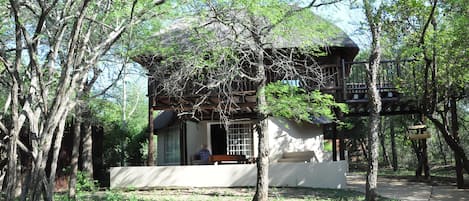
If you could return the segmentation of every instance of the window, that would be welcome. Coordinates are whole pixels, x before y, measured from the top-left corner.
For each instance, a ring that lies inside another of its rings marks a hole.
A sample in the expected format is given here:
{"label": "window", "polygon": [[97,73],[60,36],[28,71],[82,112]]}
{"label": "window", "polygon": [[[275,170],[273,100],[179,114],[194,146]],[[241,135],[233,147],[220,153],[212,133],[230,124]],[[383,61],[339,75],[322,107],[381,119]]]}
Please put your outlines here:
{"label": "window", "polygon": [[300,87],[300,81],[298,80],[282,80],[282,83],[285,84],[296,87]]}
{"label": "window", "polygon": [[180,137],[179,128],[178,126],[174,126],[169,128],[166,135],[165,134],[163,139],[164,147],[164,164],[170,165],[171,164],[180,164]]}
{"label": "window", "polygon": [[230,124],[228,128],[227,137],[227,149],[228,155],[244,155],[248,158],[253,157],[253,143],[252,128],[252,124],[248,123],[243,123],[241,124]]}

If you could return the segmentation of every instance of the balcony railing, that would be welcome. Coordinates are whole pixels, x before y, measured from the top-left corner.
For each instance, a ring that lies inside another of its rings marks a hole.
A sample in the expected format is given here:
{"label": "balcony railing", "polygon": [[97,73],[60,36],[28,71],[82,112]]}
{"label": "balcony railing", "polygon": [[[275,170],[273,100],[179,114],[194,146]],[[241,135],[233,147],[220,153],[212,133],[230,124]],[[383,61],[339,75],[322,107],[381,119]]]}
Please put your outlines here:
{"label": "balcony railing", "polygon": [[[345,101],[362,101],[367,99],[368,88],[369,88],[366,82],[367,78],[367,74],[366,65],[368,65],[368,62],[342,62],[342,69],[345,75],[345,79],[343,79],[343,96]],[[397,60],[389,61],[385,60],[380,62],[380,66],[379,71],[377,75],[377,81],[376,85],[378,90],[380,93],[382,98],[387,99],[395,99],[399,97],[397,82],[401,76],[401,67],[404,63],[415,61],[413,60],[407,60],[395,61]]]}
{"label": "balcony railing", "polygon": [[[366,81],[366,68],[367,62],[346,62],[343,60],[338,64],[329,64],[321,65],[322,84],[314,83],[306,83],[309,89],[315,89],[319,88],[326,93],[333,94],[337,101],[343,102],[352,101],[367,101],[368,87]],[[393,99],[399,97],[396,81],[401,77],[401,68],[404,64],[414,60],[405,60],[397,61],[381,61],[377,79],[377,88],[383,98]],[[243,94],[247,93],[252,94],[256,94],[258,83],[247,79],[241,79],[237,81],[233,81],[229,87],[231,92]],[[183,92],[184,96],[193,97],[199,94],[206,94],[209,92],[214,95],[218,93],[216,88],[211,89],[207,88],[197,88],[197,86],[186,86]],[[304,85],[293,78],[286,78],[282,73],[266,71],[267,82],[273,82],[284,79],[286,83],[294,83],[300,86]],[[161,83],[156,80],[152,80],[150,87],[150,93],[160,96],[168,96],[163,91]]]}

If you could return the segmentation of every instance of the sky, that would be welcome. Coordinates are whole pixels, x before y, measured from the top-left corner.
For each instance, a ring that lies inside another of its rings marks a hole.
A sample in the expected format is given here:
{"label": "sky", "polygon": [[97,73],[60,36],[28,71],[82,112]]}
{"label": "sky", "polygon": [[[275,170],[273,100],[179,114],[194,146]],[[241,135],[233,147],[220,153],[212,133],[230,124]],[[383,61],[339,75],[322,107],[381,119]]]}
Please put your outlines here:
{"label": "sky", "polygon": [[361,25],[359,24],[365,22],[365,16],[362,9],[358,8],[353,8],[349,5],[349,1],[343,1],[332,5],[324,6],[314,9],[313,12],[328,21],[334,24],[347,33],[352,40],[359,46],[361,50],[365,49],[370,43],[368,32],[360,30]]}

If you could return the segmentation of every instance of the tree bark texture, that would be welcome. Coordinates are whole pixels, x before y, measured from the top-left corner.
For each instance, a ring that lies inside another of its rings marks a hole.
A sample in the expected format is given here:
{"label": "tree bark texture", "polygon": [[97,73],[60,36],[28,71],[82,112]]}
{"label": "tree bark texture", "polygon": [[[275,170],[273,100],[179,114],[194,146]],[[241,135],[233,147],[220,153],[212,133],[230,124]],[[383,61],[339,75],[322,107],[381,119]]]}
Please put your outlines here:
{"label": "tree bark texture", "polygon": [[413,140],[411,141],[413,149],[417,159],[417,166],[415,172],[415,176],[417,180],[418,180],[422,179],[422,173],[423,175],[423,179],[424,179],[428,180],[430,177],[429,167],[428,162],[427,143],[427,139],[419,139],[417,140]]}
{"label": "tree bark texture", "polygon": [[390,127],[391,143],[392,161],[393,172],[398,170],[398,160],[396,144],[395,139],[395,132],[394,123],[392,118],[390,118]]}
{"label": "tree bark texture", "polygon": [[[83,126],[83,130],[81,133],[81,142],[82,148],[80,156],[81,158],[82,164],[82,168],[81,170],[91,179],[93,179],[93,153],[92,146],[93,148],[92,134],[93,136],[92,129],[91,120],[89,119],[84,119],[82,124]],[[82,117],[87,117],[89,118],[91,114],[87,113],[83,113],[86,114]]]}
{"label": "tree bark texture", "polygon": [[381,120],[380,125],[380,127],[379,138],[382,151],[382,156],[384,165],[388,165],[389,166],[391,165],[389,161],[390,161],[387,153],[385,139],[385,128],[383,127],[383,123]]}
{"label": "tree bark texture", "polygon": [[379,145],[378,127],[379,123],[379,114],[371,114],[369,119],[370,123],[370,128],[368,138],[368,166],[366,186],[366,200],[377,200],[377,192],[376,194],[377,186],[378,167]]}
{"label": "tree bark texture", "polygon": [[71,170],[69,182],[69,198],[73,200],[77,199],[76,198],[76,188],[77,178],[78,168],[79,150],[80,142],[81,126],[82,122],[81,115],[81,109],[80,107],[76,107],[76,113],[77,113],[75,121],[73,123],[73,145],[71,162],[70,164]]}
{"label": "tree bark texture", "polygon": [[18,135],[14,134],[10,135],[10,139],[8,149],[8,156],[9,160],[8,161],[7,176],[6,181],[7,179],[7,184],[6,191],[7,195],[6,200],[14,200],[16,196],[15,189],[16,189],[17,179],[17,170],[16,172],[17,166],[17,154],[17,148],[16,141],[18,137]]}
{"label": "tree bark texture", "polygon": [[452,150],[454,152],[455,158],[456,160],[456,155],[458,155],[459,159],[461,162],[462,168],[467,172],[465,173],[469,173],[469,161],[467,156],[464,150],[459,143],[459,139],[455,138],[454,137],[453,133],[446,127],[444,123],[430,115],[427,114],[427,116],[434,124],[441,133],[444,139],[448,145]]}
{"label": "tree bark texture", "polygon": [[22,47],[21,37],[22,38],[20,22],[17,16],[18,9],[18,5],[15,1],[10,1],[12,8],[15,14],[15,40],[17,48],[15,52],[16,56],[14,66],[7,66],[8,71],[11,72],[10,75],[12,80],[12,84],[10,92],[12,99],[11,105],[12,125],[10,131],[7,135],[9,136],[8,151],[8,160],[7,177],[6,200],[12,200],[16,198],[15,191],[17,180],[17,175],[16,171],[18,154],[17,153],[17,142],[21,128],[21,124],[19,118],[19,101],[18,99],[20,86],[19,85],[19,71],[21,64],[22,52],[18,47]]}
{"label": "tree bark texture", "polygon": [[[49,166],[56,167],[55,161],[56,149],[61,147],[56,142],[61,137],[57,135],[62,120],[67,116],[70,108],[74,108],[76,94],[82,86],[84,80],[90,71],[127,28],[140,22],[147,17],[146,13],[151,9],[133,9],[128,13],[120,12],[125,15],[112,22],[112,17],[104,15],[113,13],[98,13],[91,10],[101,3],[88,0],[78,1],[28,1],[22,2],[11,0],[4,2],[9,14],[5,19],[7,25],[15,30],[2,38],[7,39],[6,44],[14,45],[12,54],[0,54],[1,65],[5,67],[11,99],[11,104],[6,104],[2,110],[11,114],[0,120],[0,131],[8,136],[8,170],[6,196],[8,200],[15,200],[14,190],[19,178],[16,172],[18,161],[18,148],[24,149],[34,159],[26,165],[30,179],[23,184],[22,198],[32,201],[45,199],[51,200],[53,182],[55,182],[55,173],[48,175],[45,168]],[[28,131],[31,147],[19,145],[19,132],[23,129]],[[165,1],[154,1],[155,7]],[[5,52],[5,46],[2,46],[0,52]],[[123,1],[129,6],[137,5]],[[110,7],[115,5],[109,2]]]}
{"label": "tree bark texture", "polygon": [[437,136],[438,140],[437,138],[439,149],[440,155],[443,157],[444,165],[448,165],[448,162],[446,156],[446,152],[444,150],[443,144],[441,138],[441,133],[438,131],[439,134]]}
{"label": "tree bark texture", "polygon": [[364,157],[364,159],[368,161],[368,152],[366,146],[366,140],[363,140],[359,139],[359,142],[362,153]]}
{"label": "tree bark texture", "polygon": [[[268,176],[269,160],[269,149],[268,140],[267,125],[267,121],[266,116],[259,110],[259,122],[257,127],[258,139],[259,140],[258,145],[257,175],[256,191],[252,201],[268,201],[268,194],[269,180]],[[257,103],[258,101],[258,108],[261,108],[267,105],[266,97],[264,92],[264,88],[266,85],[266,79],[264,59],[264,53],[262,49],[259,49],[258,52],[257,75],[260,80],[257,90],[258,96]]]}
{"label": "tree bark texture", "polygon": [[430,170],[428,156],[428,150],[427,139],[423,139],[421,140],[422,146],[422,159],[423,164],[422,165],[424,176],[425,179],[428,180],[430,179]]}
{"label": "tree bark texture", "polygon": [[258,149],[259,153],[257,163],[257,174],[256,191],[252,201],[268,201],[268,189],[269,185],[268,174],[269,161],[268,154],[269,156],[268,145],[268,138],[266,135],[265,137],[267,124],[267,118],[259,122],[257,126],[258,139],[259,139],[258,145]]}
{"label": "tree bark texture", "polygon": [[368,147],[368,166],[366,186],[366,191],[365,200],[377,200],[377,184],[378,168],[379,146],[379,128],[380,122],[381,100],[379,92],[377,88],[377,75],[379,71],[379,66],[381,58],[380,36],[381,28],[381,17],[382,7],[378,8],[378,12],[374,15],[372,6],[368,0],[364,0],[365,13],[372,37],[372,46],[371,53],[369,57],[369,62],[366,67],[367,71],[367,83],[369,100],[368,104],[370,113],[369,120]]}
{"label": "tree bark texture", "polygon": [[[457,111],[457,104],[456,97],[452,96],[451,95],[450,102],[451,122],[451,132],[452,136],[455,141],[455,142],[459,144],[460,140],[458,130],[459,132],[459,127]],[[463,188],[464,186],[463,162],[463,157],[462,159],[461,153],[457,152],[454,153],[455,157],[456,175],[457,184],[458,188]]]}
{"label": "tree bark texture", "polygon": [[61,149],[62,141],[64,133],[65,128],[66,118],[64,117],[60,122],[59,127],[57,131],[53,146],[53,154],[52,158],[51,167],[49,178],[49,184],[47,194],[48,192],[48,197],[53,197],[53,193],[55,189],[55,181],[57,169],[57,163],[59,156],[60,151]]}

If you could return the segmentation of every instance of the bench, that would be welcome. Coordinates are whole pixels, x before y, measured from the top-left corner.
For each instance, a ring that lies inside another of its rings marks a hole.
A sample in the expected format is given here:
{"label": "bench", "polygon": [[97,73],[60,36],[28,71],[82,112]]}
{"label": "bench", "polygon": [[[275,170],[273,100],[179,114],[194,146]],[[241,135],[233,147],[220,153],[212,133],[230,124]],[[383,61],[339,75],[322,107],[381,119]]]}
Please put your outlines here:
{"label": "bench", "polygon": [[210,156],[210,161],[213,163],[221,163],[219,164],[226,163],[231,163],[235,162],[239,164],[243,163],[243,164],[248,162],[245,155],[214,155]]}

